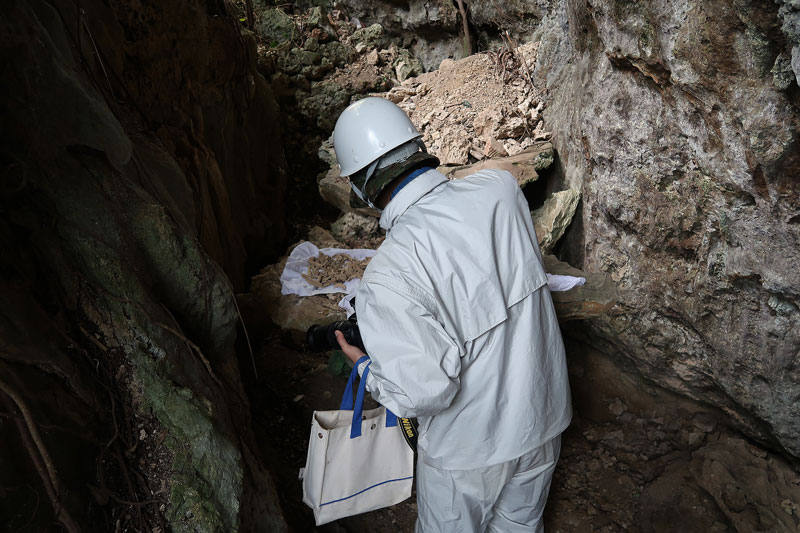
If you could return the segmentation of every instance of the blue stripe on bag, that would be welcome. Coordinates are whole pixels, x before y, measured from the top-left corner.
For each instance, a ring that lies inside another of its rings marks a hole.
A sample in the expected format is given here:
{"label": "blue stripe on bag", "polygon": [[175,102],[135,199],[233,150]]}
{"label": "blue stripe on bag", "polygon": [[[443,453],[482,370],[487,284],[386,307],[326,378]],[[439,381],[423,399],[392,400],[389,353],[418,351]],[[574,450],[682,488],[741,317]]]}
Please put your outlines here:
{"label": "blue stripe on bag", "polygon": [[408,476],[408,477],[393,479],[384,481],[371,486],[349,496],[335,500],[327,502],[321,503],[320,507],[339,502],[352,498],[369,490],[374,488],[388,483],[408,480],[413,478],[413,476]]}

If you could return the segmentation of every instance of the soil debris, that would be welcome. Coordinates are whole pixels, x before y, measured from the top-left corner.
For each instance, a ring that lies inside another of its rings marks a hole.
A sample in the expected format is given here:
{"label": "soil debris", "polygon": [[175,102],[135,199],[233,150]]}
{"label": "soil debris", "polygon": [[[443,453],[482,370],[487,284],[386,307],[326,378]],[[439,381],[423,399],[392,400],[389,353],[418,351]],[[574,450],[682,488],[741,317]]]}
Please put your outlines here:
{"label": "soil debris", "polygon": [[488,158],[515,155],[533,145],[535,141],[549,138],[550,134],[544,130],[541,115],[544,104],[531,82],[526,65],[535,61],[539,42],[532,42],[517,48],[504,49],[496,53],[476,54],[457,61],[444,60],[439,69],[407,80],[379,96],[389,99],[405,110],[420,131],[430,152],[439,157],[443,165],[463,165]]}

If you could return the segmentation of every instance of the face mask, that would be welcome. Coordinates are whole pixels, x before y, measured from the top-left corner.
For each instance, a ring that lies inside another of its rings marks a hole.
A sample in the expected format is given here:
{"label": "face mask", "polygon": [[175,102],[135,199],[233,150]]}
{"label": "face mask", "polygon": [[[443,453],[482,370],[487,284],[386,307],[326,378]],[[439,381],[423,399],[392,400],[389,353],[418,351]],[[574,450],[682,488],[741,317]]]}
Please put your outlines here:
{"label": "face mask", "polygon": [[427,154],[427,150],[422,140],[418,138],[373,161],[364,171],[366,178],[360,188],[355,185],[351,179],[351,187],[358,198],[374,209],[381,211],[369,198],[365,192],[369,181],[374,175],[376,170],[388,167],[406,160],[420,150]]}

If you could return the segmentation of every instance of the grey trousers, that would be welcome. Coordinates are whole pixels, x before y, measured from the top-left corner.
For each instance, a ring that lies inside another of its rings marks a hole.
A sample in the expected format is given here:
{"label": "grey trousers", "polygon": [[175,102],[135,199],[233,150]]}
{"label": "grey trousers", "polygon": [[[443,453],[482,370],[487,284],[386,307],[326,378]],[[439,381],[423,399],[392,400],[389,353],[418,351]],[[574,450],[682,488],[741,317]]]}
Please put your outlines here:
{"label": "grey trousers", "polygon": [[427,465],[421,459],[417,461],[417,490],[418,518],[416,524],[416,533],[462,532],[469,533],[498,532],[543,532],[542,517],[550,487],[551,480],[560,452],[560,435],[538,448],[516,459],[503,463],[473,470],[441,470]]}

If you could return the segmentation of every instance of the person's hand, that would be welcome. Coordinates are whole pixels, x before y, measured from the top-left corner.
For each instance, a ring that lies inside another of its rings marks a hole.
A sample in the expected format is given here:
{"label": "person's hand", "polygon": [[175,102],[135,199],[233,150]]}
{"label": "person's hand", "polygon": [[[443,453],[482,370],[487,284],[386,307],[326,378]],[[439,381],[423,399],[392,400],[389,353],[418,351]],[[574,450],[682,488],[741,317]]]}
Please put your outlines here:
{"label": "person's hand", "polygon": [[345,355],[355,364],[358,360],[366,354],[359,348],[348,343],[341,331],[337,330],[335,332],[335,337]]}

